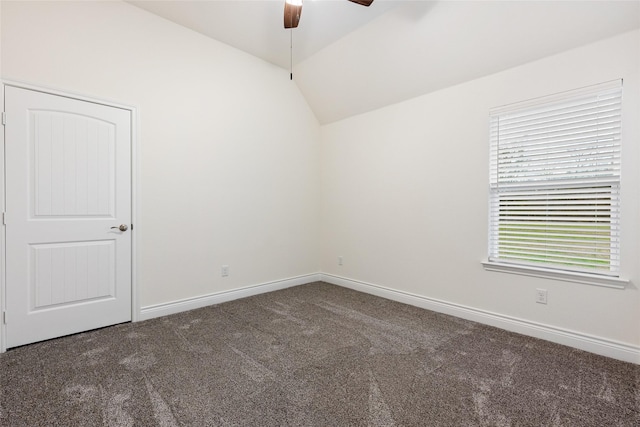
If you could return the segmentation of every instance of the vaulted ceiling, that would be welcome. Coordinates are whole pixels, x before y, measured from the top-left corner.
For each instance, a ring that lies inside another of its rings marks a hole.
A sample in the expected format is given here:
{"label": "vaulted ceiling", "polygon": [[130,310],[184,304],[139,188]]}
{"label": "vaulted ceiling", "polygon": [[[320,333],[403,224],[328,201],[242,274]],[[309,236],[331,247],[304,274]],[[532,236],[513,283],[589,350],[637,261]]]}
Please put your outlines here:
{"label": "vaulted ceiling", "polygon": [[[299,28],[290,31],[283,28],[284,0],[234,1],[166,1],[142,0],[129,3],[256,56],[283,68],[283,79],[288,79],[291,59],[293,63],[294,79],[320,122],[324,124],[382,107],[449,86],[497,72],[640,27],[640,0],[622,1],[427,1],[377,0],[368,8],[342,0],[305,0]],[[294,41],[290,56],[291,36]]]}

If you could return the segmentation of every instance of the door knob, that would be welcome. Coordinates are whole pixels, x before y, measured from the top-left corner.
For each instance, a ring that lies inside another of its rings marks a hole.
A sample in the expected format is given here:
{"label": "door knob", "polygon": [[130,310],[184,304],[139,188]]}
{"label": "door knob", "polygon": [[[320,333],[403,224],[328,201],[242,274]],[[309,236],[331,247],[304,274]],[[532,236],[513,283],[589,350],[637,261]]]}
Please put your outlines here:
{"label": "door knob", "polygon": [[113,229],[118,229],[123,232],[128,230],[128,225],[126,224],[121,224],[120,226],[115,226],[110,228]]}

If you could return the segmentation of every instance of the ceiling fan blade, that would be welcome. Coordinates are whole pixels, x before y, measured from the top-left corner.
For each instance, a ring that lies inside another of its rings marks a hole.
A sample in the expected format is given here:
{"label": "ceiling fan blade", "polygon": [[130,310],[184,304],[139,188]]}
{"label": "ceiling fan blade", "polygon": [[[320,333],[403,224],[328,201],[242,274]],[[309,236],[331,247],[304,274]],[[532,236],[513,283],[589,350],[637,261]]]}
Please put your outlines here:
{"label": "ceiling fan blade", "polygon": [[298,5],[290,3],[289,1],[285,1],[284,14],[284,29],[296,28],[298,26],[300,19],[302,7],[302,2],[300,1]]}
{"label": "ceiling fan blade", "polygon": [[373,0],[348,0],[350,1],[357,4],[369,7],[372,4]]}

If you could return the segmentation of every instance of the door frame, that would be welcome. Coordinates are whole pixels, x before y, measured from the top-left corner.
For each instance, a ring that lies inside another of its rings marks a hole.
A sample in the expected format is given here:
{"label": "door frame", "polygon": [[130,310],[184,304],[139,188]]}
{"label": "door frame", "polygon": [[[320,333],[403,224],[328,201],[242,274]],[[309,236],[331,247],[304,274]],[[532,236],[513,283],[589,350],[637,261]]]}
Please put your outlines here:
{"label": "door frame", "polygon": [[[140,311],[138,287],[137,250],[138,245],[137,238],[140,228],[138,211],[139,185],[139,160],[138,129],[138,111],[137,107],[122,104],[108,100],[86,96],[72,92],[59,90],[47,87],[11,80],[1,79],[0,83],[1,111],[5,111],[4,99],[5,87],[10,86],[93,103],[121,109],[129,111],[131,122],[131,215],[133,227],[131,231],[131,314],[132,322],[139,321]],[[6,308],[6,227],[1,220],[0,223],[0,353],[4,353],[6,349],[6,325],[4,319]],[[6,208],[5,153],[5,139],[4,124],[0,133],[0,212],[5,212]]]}

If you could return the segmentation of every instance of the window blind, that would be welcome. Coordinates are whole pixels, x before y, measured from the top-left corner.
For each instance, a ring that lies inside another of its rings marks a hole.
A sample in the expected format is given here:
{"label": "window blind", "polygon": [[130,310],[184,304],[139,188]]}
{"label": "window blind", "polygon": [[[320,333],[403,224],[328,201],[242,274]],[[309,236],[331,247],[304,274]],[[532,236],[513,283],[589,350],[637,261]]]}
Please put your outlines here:
{"label": "window blind", "polygon": [[619,203],[622,82],[618,81],[492,110],[490,116],[490,202],[489,261],[534,265],[565,270],[606,274],[617,276],[619,271]]}

